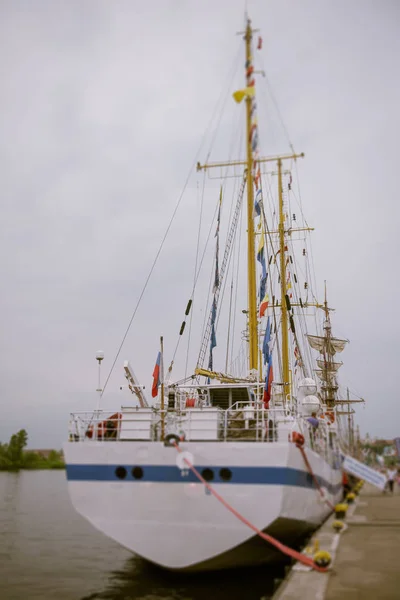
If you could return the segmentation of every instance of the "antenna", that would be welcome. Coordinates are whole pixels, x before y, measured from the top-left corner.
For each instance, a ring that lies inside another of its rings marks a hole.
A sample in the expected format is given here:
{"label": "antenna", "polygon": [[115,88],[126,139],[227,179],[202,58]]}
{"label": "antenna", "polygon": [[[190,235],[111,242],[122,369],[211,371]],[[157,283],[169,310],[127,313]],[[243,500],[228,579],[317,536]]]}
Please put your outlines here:
{"label": "antenna", "polygon": [[102,392],[101,383],[101,364],[104,358],[104,352],[102,351],[97,351],[96,354],[96,359],[98,362],[98,386],[96,390],[98,393],[98,402],[97,409],[99,412],[100,408],[100,404]]}

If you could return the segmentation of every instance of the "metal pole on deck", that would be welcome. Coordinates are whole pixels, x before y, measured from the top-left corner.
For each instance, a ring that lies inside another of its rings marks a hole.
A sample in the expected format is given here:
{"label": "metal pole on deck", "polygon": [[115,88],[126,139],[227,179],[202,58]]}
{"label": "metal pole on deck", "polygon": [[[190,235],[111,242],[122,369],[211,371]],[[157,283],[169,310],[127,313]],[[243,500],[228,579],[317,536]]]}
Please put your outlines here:
{"label": "metal pole on deck", "polygon": [[161,355],[160,373],[161,377],[161,404],[160,402],[161,410],[161,441],[165,440],[164,439],[165,416],[164,409],[164,374],[163,351],[163,338],[161,335],[160,339]]}
{"label": "metal pole on deck", "polygon": [[101,383],[101,363],[104,358],[104,352],[99,350],[96,354],[96,359],[98,362],[98,387],[96,390],[98,393],[98,398],[97,411],[99,414],[100,408],[101,396],[102,392]]}

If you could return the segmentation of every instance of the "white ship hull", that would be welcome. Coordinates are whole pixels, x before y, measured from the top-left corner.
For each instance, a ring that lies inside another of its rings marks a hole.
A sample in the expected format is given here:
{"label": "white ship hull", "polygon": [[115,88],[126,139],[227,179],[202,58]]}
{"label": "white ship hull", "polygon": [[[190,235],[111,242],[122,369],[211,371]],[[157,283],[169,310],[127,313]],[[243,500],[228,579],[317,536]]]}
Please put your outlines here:
{"label": "white ship hull", "polygon": [[[69,492],[75,509],[104,534],[143,558],[163,567],[178,570],[215,569],[266,562],[277,558],[277,551],[228,511],[196,478],[191,471],[181,471],[176,464],[177,452],[174,447],[166,447],[160,442],[83,441],[64,444]],[[315,487],[299,450],[294,444],[286,442],[183,442],[180,447],[192,454],[196,468],[201,472],[207,468],[213,471],[214,478],[211,484],[227,502],[258,528],[272,534],[282,541],[291,544],[324,521],[330,511]],[[341,497],[341,470],[331,466],[318,454],[307,448],[306,452],[312,468],[321,485],[327,489],[330,501],[335,504]],[[222,481],[219,469],[230,469],[231,481]],[[143,476],[136,480],[131,472],[134,467],[141,467]],[[122,480],[116,476],[117,467],[125,467],[126,477]]]}

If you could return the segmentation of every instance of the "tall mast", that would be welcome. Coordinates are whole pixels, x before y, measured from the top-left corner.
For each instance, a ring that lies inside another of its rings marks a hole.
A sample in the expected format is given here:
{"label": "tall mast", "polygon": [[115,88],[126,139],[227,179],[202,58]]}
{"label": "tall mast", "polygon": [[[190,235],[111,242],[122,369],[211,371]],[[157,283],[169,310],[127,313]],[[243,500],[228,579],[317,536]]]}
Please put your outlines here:
{"label": "tall mast", "polygon": [[350,403],[350,395],[349,388],[347,388],[347,396],[348,404],[347,402],[348,418],[348,430],[349,448],[349,452],[351,455],[352,451],[352,417]]}
{"label": "tall mast", "polygon": [[[207,170],[212,168],[244,166],[246,171],[247,197],[247,225],[248,309],[247,313],[248,321],[247,325],[249,337],[249,370],[256,372],[262,362],[259,358],[256,274],[255,235],[254,216],[254,182],[258,180],[254,176],[255,158],[252,145],[252,135],[256,126],[254,119],[255,102],[254,71],[252,60],[252,39],[254,31],[251,27],[251,22],[248,18],[245,31],[239,33],[244,36],[246,55],[246,87],[233,93],[234,100],[239,103],[244,99],[246,103],[246,159],[207,163],[203,164],[197,163],[197,170]],[[288,345],[288,317],[286,303],[286,289],[284,247],[285,236],[284,225],[282,179],[282,162],[304,157],[304,153],[298,154],[292,154],[269,157],[260,157],[256,154],[257,167],[263,163],[277,162],[280,170],[280,207],[281,217],[280,221],[281,253],[282,291],[283,331],[283,337],[284,391],[286,397],[290,392],[289,352]],[[200,352],[196,373],[209,376],[210,372],[202,368],[204,353]],[[204,339],[208,340],[208,330]]]}
{"label": "tall mast", "polygon": [[331,347],[331,326],[327,296],[327,291],[326,280],[324,283],[324,306],[323,310],[325,314],[324,329],[326,341],[326,351],[324,354],[324,372],[325,370],[327,384],[325,390],[325,401],[327,406],[331,408],[335,405],[337,385],[334,377],[332,377],[333,369],[333,354],[327,350]]}
{"label": "tall mast", "polygon": [[279,235],[280,257],[280,272],[281,294],[281,316],[282,338],[282,357],[283,379],[283,389],[285,401],[290,392],[289,352],[288,325],[288,314],[286,300],[287,293],[286,280],[285,249],[285,219],[283,203],[282,168],[282,160],[279,158],[277,162],[278,166],[278,188],[279,210],[279,225],[278,229]]}
{"label": "tall mast", "polygon": [[[246,101],[246,119],[247,149],[247,215],[248,219],[247,228],[248,254],[248,313],[249,335],[249,370],[258,370],[258,332],[257,309],[256,280],[255,243],[254,226],[254,201],[253,178],[253,159],[251,133],[252,103],[252,97],[247,94]],[[252,79],[252,70],[249,68],[252,64],[251,46],[252,36],[251,22],[248,20],[245,34],[246,50],[246,84],[248,87]]]}

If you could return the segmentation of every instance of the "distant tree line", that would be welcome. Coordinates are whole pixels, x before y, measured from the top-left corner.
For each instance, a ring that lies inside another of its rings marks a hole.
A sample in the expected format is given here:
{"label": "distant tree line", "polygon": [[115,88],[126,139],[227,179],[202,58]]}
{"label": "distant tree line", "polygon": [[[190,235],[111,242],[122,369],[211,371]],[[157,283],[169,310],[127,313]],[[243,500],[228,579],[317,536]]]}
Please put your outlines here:
{"label": "distant tree line", "polygon": [[[399,458],[395,450],[394,443],[386,440],[368,440],[360,444],[364,454],[364,460],[369,466],[394,467],[399,463]],[[393,453],[391,454],[385,455],[385,448],[393,446]]]}
{"label": "distant tree line", "polygon": [[46,458],[36,452],[25,450],[28,440],[28,433],[23,429],[12,435],[8,443],[0,443],[0,470],[15,471],[22,469],[61,469],[65,468],[62,453],[53,449]]}

